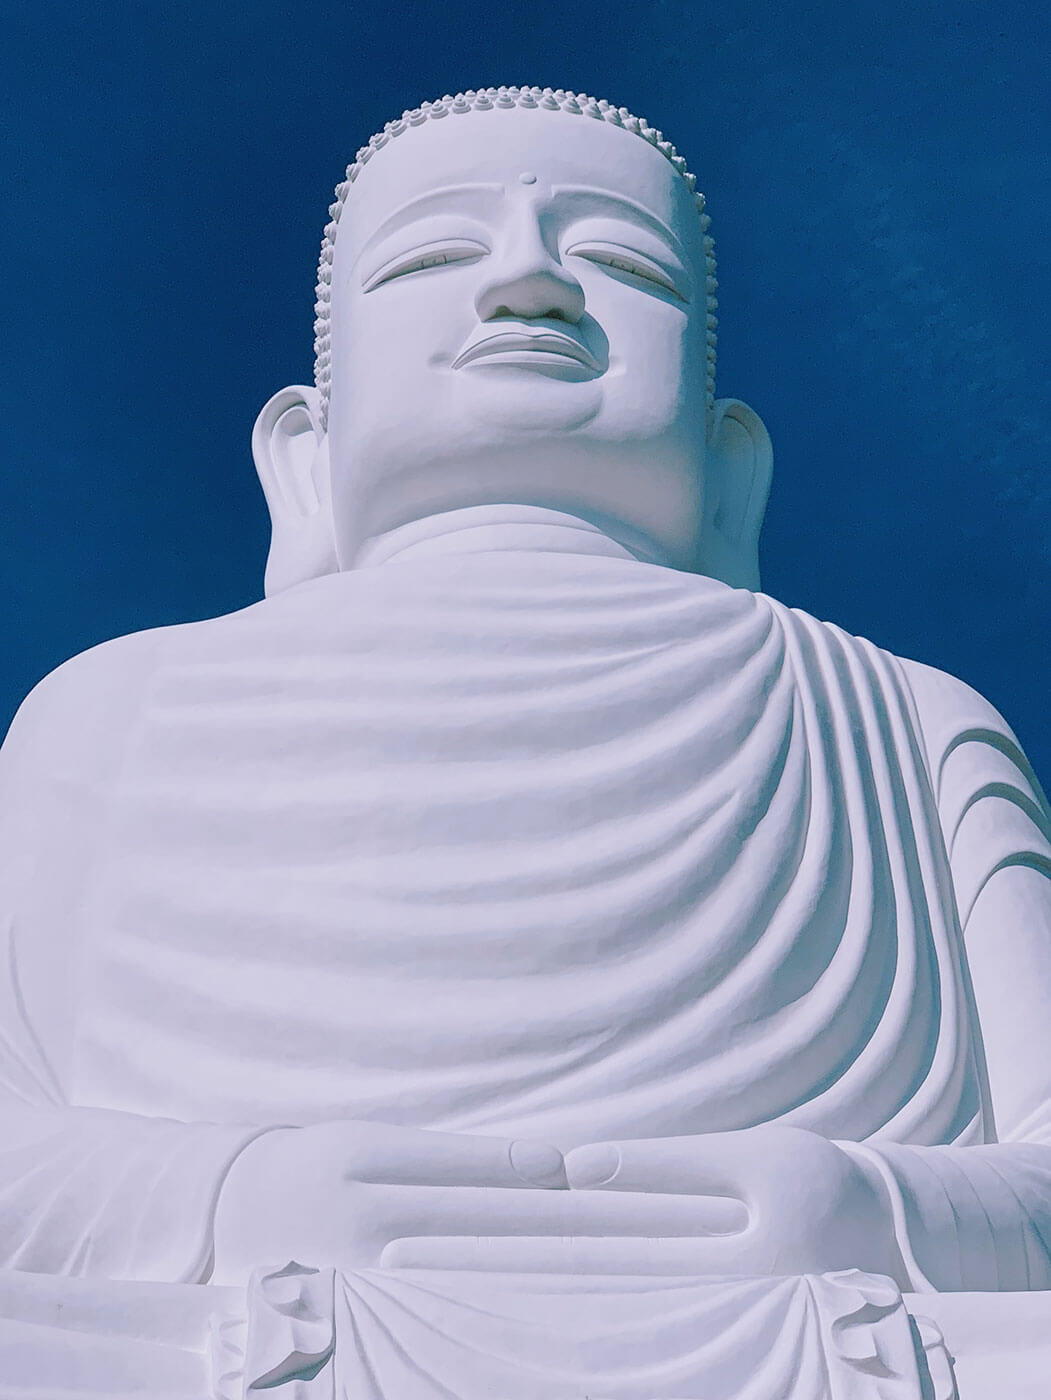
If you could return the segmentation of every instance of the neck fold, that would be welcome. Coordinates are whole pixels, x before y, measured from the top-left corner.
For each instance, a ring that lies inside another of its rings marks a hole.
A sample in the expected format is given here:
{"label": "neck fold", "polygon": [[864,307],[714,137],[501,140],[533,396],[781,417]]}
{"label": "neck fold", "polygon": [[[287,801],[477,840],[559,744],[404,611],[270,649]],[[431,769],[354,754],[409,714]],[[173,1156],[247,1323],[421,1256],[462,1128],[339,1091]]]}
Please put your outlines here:
{"label": "neck fold", "polygon": [[388,563],[476,553],[516,551],[605,556],[636,560],[645,557],[627,548],[592,523],[557,510],[521,505],[487,505],[449,511],[414,521],[367,541],[352,565],[354,569],[372,568]]}

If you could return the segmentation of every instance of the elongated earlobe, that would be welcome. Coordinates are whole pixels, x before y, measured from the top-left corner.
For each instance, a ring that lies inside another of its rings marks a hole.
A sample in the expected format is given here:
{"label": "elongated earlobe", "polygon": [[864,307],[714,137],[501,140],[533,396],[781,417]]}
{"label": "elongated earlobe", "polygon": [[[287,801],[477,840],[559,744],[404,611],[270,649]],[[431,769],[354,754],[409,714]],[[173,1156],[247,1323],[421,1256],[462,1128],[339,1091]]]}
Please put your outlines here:
{"label": "elongated earlobe", "polygon": [[758,544],[772,477],[773,454],[771,440],[759,416],[743,402],[733,399],[716,400],[707,453],[710,506],[705,526],[701,565],[702,571],[731,585],[756,590],[760,587]]}
{"label": "elongated earlobe", "polygon": [[306,580],[338,571],[331,508],[327,436],[321,426],[320,394],[314,387],[291,386],[277,392],[260,411],[251,436],[253,457],[270,513],[272,534],[265,576],[265,592],[268,597]]}

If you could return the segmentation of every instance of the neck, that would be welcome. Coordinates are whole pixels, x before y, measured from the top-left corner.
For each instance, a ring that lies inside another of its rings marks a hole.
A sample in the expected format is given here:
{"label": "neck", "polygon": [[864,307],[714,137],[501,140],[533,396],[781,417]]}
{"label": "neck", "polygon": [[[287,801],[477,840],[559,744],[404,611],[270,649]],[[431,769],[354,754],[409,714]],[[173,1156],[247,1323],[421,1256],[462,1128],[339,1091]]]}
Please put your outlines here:
{"label": "neck", "polygon": [[469,507],[444,512],[417,520],[368,540],[356,557],[352,568],[370,568],[389,563],[477,553],[518,551],[602,556],[653,561],[640,550],[630,548],[595,525],[573,515],[541,507],[508,504]]}

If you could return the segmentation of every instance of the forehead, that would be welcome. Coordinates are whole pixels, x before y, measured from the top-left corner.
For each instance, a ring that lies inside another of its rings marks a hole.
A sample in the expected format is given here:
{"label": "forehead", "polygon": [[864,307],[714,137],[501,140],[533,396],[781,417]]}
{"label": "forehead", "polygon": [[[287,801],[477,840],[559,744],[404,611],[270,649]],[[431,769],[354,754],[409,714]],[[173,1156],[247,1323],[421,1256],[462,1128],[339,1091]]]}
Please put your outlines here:
{"label": "forehead", "polygon": [[594,190],[626,197],[669,226],[686,248],[700,246],[700,226],[692,194],[668,160],[638,135],[585,115],[515,108],[449,115],[408,130],[377,152],[359,175],[348,194],[336,243],[347,242],[359,247],[385,222],[410,202],[433,193],[470,184],[492,185],[497,198],[500,189],[515,190],[523,173],[535,174],[538,186],[557,198],[560,189]]}

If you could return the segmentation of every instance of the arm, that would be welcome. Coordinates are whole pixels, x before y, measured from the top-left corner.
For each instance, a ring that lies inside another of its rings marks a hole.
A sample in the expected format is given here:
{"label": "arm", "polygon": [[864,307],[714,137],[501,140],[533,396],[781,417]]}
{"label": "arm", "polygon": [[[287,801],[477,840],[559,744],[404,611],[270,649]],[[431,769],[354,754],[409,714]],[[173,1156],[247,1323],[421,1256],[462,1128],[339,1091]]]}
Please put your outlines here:
{"label": "arm", "polygon": [[982,1064],[989,1105],[986,1146],[925,1148],[885,1145],[857,1149],[881,1174],[894,1203],[896,1231],[914,1287],[987,1290],[1051,1288],[1051,822],[1043,795],[1015,737],[997,711],[968,686],[928,667],[908,662],[902,665],[916,705],[953,882],[980,1037]]}
{"label": "arm", "polygon": [[1012,731],[993,707],[969,687],[932,669],[908,662],[906,671],[919,711],[950,866],[981,1033],[996,1136],[1000,1141],[1051,1142],[1051,819],[1043,793]]}
{"label": "arm", "polygon": [[77,916],[90,870],[92,833],[98,828],[97,794],[120,759],[119,746],[150,650],[134,637],[77,658],[44,681],[23,705],[0,752],[0,1266],[52,1274],[199,1282],[210,1269],[212,1213],[228,1165],[256,1130],[239,1126],[191,1125],[74,1105],[71,1100],[82,954]]}

